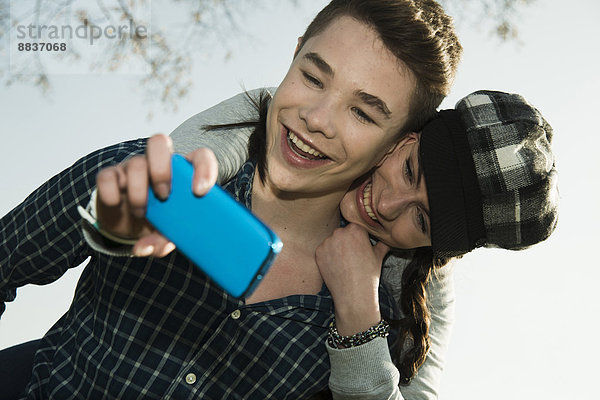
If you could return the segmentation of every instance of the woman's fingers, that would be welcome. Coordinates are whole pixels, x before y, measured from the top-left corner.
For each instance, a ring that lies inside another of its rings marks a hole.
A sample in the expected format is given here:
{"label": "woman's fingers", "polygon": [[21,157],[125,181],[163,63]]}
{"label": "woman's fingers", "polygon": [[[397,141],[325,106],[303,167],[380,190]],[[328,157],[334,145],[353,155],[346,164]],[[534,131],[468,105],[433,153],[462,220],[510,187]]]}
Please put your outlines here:
{"label": "woman's fingers", "polygon": [[382,264],[383,260],[387,254],[391,249],[391,248],[384,243],[380,241],[373,246],[373,251],[375,255],[380,262]]}

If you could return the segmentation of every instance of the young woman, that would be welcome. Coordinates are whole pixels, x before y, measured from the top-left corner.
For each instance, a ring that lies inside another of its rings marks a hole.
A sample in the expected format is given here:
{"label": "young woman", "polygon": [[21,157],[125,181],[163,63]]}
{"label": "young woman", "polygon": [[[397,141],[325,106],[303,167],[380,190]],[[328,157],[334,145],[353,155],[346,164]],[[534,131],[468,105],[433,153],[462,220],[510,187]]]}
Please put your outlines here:
{"label": "young woman", "polygon": [[[244,302],[231,298],[214,286],[177,252],[164,259],[125,258],[92,252],[84,243],[73,214],[77,204],[87,204],[91,191],[90,177],[99,169],[145,150],[144,140],[99,151],[81,161],[43,187],[2,220],[2,229],[7,235],[0,252],[3,300],[13,299],[15,287],[28,283],[45,283],[58,278],[65,269],[93,255],[83,274],[70,309],[42,340],[35,358],[32,378],[26,390],[30,398],[69,397],[74,393],[87,398],[188,398],[303,398],[327,388],[328,360],[324,342],[335,307],[339,330],[354,326],[354,316],[346,318],[324,284],[313,254],[320,243],[340,225],[338,205],[352,181],[375,166],[402,135],[433,112],[448,90],[460,50],[448,20],[437,4],[427,1],[334,1],[320,13],[302,38],[289,71],[270,104],[268,112],[257,130],[258,148],[266,155],[262,161],[259,154],[237,176],[230,190],[277,232],[287,244],[256,293]],[[133,157],[124,166],[106,170],[98,176],[100,202],[109,207],[99,210],[103,227],[119,232],[119,222],[110,223],[111,195],[127,187],[133,220],[144,213],[135,180],[119,181],[135,171],[142,159]],[[392,301],[383,301],[389,306],[381,312],[393,319]],[[113,178],[116,192],[103,188]]]}

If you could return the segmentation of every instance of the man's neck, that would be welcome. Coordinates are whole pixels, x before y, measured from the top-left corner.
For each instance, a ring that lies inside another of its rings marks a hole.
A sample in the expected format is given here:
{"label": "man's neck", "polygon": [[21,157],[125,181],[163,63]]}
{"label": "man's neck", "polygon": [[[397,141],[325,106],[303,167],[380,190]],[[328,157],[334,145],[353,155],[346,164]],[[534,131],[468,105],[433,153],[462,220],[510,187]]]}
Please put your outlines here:
{"label": "man's neck", "polygon": [[307,247],[315,248],[336,229],[340,226],[340,219],[339,204],[345,192],[341,191],[317,196],[308,196],[300,197],[290,193],[282,193],[272,189],[268,181],[264,184],[260,181],[258,172],[253,178],[252,197],[252,212],[281,236],[293,236],[295,241],[303,241]]}

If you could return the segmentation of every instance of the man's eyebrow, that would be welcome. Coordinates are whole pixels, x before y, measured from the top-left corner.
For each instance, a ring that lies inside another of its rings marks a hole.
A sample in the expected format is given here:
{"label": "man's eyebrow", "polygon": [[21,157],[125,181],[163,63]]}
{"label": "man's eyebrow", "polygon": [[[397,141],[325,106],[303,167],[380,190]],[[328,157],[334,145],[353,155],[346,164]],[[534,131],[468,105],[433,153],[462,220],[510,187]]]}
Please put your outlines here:
{"label": "man's eyebrow", "polygon": [[334,76],[334,72],[330,65],[318,54],[314,52],[307,52],[303,57],[311,62],[320,70],[324,73],[332,77]]}
{"label": "man's eyebrow", "polygon": [[373,107],[387,119],[391,118],[391,112],[384,101],[378,97],[370,94],[363,91],[356,91],[355,96],[359,97],[363,102]]}
{"label": "man's eyebrow", "polygon": [[[378,97],[365,92],[361,90],[357,90],[354,94],[355,96],[360,98],[366,104],[373,107],[387,119],[391,117],[391,112],[384,101]],[[332,68],[318,53],[312,52],[308,52],[302,57],[312,63],[322,72],[331,77],[333,77],[335,74]]]}

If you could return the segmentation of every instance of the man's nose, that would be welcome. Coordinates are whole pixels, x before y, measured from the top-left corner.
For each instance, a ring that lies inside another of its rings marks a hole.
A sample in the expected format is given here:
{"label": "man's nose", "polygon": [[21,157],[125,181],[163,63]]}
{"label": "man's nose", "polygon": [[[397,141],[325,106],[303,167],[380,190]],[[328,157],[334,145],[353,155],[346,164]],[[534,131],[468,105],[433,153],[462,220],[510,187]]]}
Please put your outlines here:
{"label": "man's nose", "polygon": [[310,101],[301,108],[300,113],[300,118],[304,121],[309,132],[321,133],[328,138],[333,138],[335,135],[335,128],[333,123],[336,106],[333,96],[321,95],[315,97],[313,101]]}

